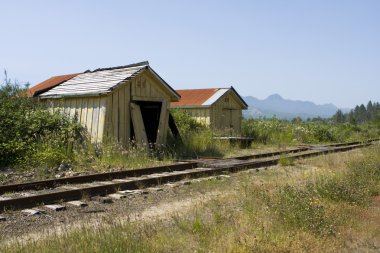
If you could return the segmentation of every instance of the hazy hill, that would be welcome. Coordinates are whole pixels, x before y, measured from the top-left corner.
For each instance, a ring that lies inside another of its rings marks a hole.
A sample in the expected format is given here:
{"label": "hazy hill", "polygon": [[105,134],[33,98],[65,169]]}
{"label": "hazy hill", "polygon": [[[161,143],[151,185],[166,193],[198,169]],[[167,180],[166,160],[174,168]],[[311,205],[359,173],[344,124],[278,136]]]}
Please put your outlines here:
{"label": "hazy hill", "polygon": [[[249,106],[248,110],[244,111],[244,117],[252,117],[256,118],[261,117],[265,117],[269,118],[275,116],[279,118],[291,119],[295,117],[307,118],[320,117],[324,118],[333,116],[339,108],[332,104],[318,105],[312,102],[286,99],[277,94],[273,94],[265,99],[261,100],[251,96],[244,97],[244,99]],[[343,112],[350,110],[348,109],[343,109]]]}

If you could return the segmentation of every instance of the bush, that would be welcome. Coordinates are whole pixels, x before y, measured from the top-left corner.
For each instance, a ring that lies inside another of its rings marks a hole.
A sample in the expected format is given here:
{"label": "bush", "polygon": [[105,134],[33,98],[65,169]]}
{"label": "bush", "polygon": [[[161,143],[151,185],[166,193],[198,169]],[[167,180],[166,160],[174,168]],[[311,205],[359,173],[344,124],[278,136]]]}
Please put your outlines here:
{"label": "bush", "polygon": [[271,119],[244,119],[242,123],[242,132],[243,136],[249,137],[253,138],[255,143],[270,144],[285,144],[308,143],[344,142],[356,140],[365,140],[371,138],[379,138],[380,130],[375,124],[369,123],[359,125],[355,125],[347,123],[341,124],[334,124],[328,121],[306,121],[295,120],[291,122],[289,121],[273,118]]}
{"label": "bush", "polygon": [[26,88],[9,82],[0,87],[0,167],[11,166],[36,166],[44,164],[48,166],[57,165],[64,159],[70,159],[73,154],[73,150],[82,146],[86,140],[84,129],[79,124],[68,118],[58,113],[50,114],[36,99],[26,97]]}
{"label": "bush", "polygon": [[195,120],[186,112],[182,110],[176,109],[172,109],[171,112],[179,129],[182,139],[182,143],[172,141],[169,144],[173,153],[173,155],[178,157],[185,156],[195,157],[202,156],[222,156],[223,153],[230,148],[229,143],[214,139],[215,133],[213,130],[201,124]]}
{"label": "bush", "polygon": [[171,109],[171,111],[170,111],[173,116],[178,127],[181,133],[181,135],[185,135],[190,132],[197,131],[205,129],[205,127],[190,116],[190,114],[183,110],[177,109]]}

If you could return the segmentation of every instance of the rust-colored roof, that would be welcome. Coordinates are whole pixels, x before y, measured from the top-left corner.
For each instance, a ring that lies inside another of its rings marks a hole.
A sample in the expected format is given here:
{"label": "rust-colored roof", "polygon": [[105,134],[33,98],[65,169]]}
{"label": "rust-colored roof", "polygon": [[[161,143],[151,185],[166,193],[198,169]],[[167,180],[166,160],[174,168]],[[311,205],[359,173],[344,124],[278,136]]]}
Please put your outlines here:
{"label": "rust-colored roof", "polygon": [[40,92],[45,91],[54,87],[78,75],[80,73],[74,73],[76,74],[71,74],[65,75],[55,76],[48,79],[32,87],[28,90],[28,96],[32,97],[33,96],[38,95]]}
{"label": "rust-colored roof", "polygon": [[177,102],[173,102],[172,101],[171,106],[200,106],[218,91],[218,88],[211,88],[207,89],[192,89],[180,90],[176,90],[177,92],[181,97],[181,99]]}

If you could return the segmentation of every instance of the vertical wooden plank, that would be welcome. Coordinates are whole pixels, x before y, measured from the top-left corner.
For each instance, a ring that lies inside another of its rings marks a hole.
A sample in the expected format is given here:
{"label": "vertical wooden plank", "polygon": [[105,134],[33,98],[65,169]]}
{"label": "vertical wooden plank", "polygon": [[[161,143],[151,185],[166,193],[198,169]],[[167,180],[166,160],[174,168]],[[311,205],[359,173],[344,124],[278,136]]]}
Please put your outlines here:
{"label": "vertical wooden plank", "polygon": [[105,135],[104,135],[106,139],[105,141],[113,141],[114,139],[113,133],[112,116],[112,93],[110,94],[108,94],[106,98],[106,102],[105,121]]}
{"label": "vertical wooden plank", "polygon": [[149,95],[148,91],[147,93],[146,85],[146,81],[144,77],[142,76],[140,77],[141,83],[141,96],[146,97],[150,96]]}
{"label": "vertical wooden plank", "polygon": [[89,98],[88,101],[87,108],[87,112],[86,127],[88,131],[91,137],[92,130],[92,126],[93,110],[93,100],[94,100],[93,98]]}
{"label": "vertical wooden plank", "polygon": [[113,92],[112,97],[112,116],[113,134],[116,141],[120,141],[119,129],[118,118],[119,120],[118,114],[119,116],[118,99],[118,92],[117,90]]}
{"label": "vertical wooden plank", "polygon": [[132,79],[131,82],[131,93],[132,91],[131,97],[134,96],[136,96],[136,79]]}
{"label": "vertical wooden plank", "polygon": [[128,146],[131,140],[130,131],[131,133],[131,119],[130,110],[131,95],[130,91],[131,87],[131,82],[128,82],[125,87],[125,117],[126,123],[125,121],[125,126],[126,136],[125,134],[126,142],[126,146]]}
{"label": "vertical wooden plank", "polygon": [[148,142],[144,124],[140,108],[140,106],[134,103],[130,103],[131,107],[131,113],[134,130],[137,145],[144,147],[148,150]]}
{"label": "vertical wooden plank", "polygon": [[99,113],[100,99],[101,98],[97,97],[93,99],[93,115],[92,120],[91,135],[92,141],[96,143],[98,142],[98,138],[97,140],[98,134],[97,136],[99,118]]}
{"label": "vertical wooden plank", "polygon": [[139,75],[137,78],[136,76],[136,81],[137,85],[136,86],[136,90],[137,96],[141,96],[142,95],[141,88],[141,78]]}
{"label": "vertical wooden plank", "polygon": [[152,86],[151,82],[149,82],[145,77],[144,80],[146,84],[146,92],[147,96],[152,97],[154,97],[151,90]]}
{"label": "vertical wooden plank", "polygon": [[81,110],[81,114],[80,121],[82,125],[86,125],[87,116],[87,112],[88,108],[87,107],[88,101],[88,97],[84,97],[83,99],[82,97]]}
{"label": "vertical wooden plank", "polygon": [[105,125],[105,120],[106,106],[106,102],[107,98],[105,97],[100,97],[99,100],[100,100],[99,105],[99,117],[98,124],[97,139],[100,144],[103,140]]}
{"label": "vertical wooden plank", "polygon": [[81,118],[81,111],[82,107],[81,109],[82,100],[85,98],[77,98],[76,105],[75,114],[76,112],[78,122],[80,122]]}
{"label": "vertical wooden plank", "polygon": [[71,102],[69,103],[70,105],[69,116],[72,120],[74,118],[76,106],[76,98],[71,98],[67,100]]}
{"label": "vertical wooden plank", "polygon": [[67,116],[71,115],[70,114],[70,100],[68,99],[64,99],[64,114]]}
{"label": "vertical wooden plank", "polygon": [[118,93],[119,97],[118,96],[119,104],[119,115],[120,113],[118,124],[119,124],[120,140],[120,144],[121,142],[123,146],[124,145],[126,144],[126,135],[125,116],[125,86],[121,86]]}
{"label": "vertical wooden plank", "polygon": [[58,108],[59,112],[64,114],[64,100],[63,99],[59,99],[59,100],[58,104],[59,102]]}
{"label": "vertical wooden plank", "polygon": [[168,126],[168,121],[169,117],[168,112],[168,104],[166,100],[165,99],[162,103],[161,108],[159,123],[156,141],[156,145],[161,145],[166,143],[166,139]]}

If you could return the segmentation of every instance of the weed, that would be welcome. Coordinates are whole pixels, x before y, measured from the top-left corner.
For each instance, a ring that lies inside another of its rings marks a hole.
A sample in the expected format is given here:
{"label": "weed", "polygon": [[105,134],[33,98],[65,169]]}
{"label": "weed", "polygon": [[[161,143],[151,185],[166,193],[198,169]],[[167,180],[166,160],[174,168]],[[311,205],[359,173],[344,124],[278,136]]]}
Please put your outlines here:
{"label": "weed", "polygon": [[346,171],[335,173],[328,177],[319,177],[316,183],[316,191],[323,197],[335,201],[341,201],[353,204],[364,205],[368,204],[371,197],[379,194],[380,190],[379,181],[380,183],[380,159],[377,152],[379,152],[378,148],[374,148],[374,150],[370,151],[366,156],[359,160],[349,163]]}
{"label": "weed", "polygon": [[314,233],[326,235],[334,233],[334,225],[330,219],[326,216],[324,207],[321,203],[319,198],[308,191],[289,186],[285,186],[279,190],[275,197],[275,201],[273,205],[280,219],[282,219],[285,223],[295,227],[312,231]]}
{"label": "weed", "polygon": [[281,156],[278,162],[281,166],[293,166],[294,164],[295,159],[291,157],[283,156]]}

